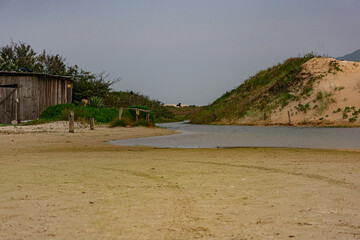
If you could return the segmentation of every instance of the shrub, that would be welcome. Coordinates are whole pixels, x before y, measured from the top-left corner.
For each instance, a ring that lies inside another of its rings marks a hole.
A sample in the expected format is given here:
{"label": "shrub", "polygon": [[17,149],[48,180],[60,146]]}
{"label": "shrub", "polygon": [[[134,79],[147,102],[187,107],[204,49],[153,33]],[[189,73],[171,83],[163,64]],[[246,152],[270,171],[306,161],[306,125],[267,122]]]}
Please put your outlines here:
{"label": "shrub", "polygon": [[295,109],[297,109],[299,111],[304,111],[302,112],[307,113],[308,110],[310,110],[310,108],[309,104],[306,104],[304,105],[300,103],[296,106],[295,105]]}
{"label": "shrub", "polygon": [[119,118],[115,118],[111,121],[110,126],[110,127],[114,128],[115,127],[122,127],[131,126],[132,124],[130,120],[126,118],[121,119],[121,121]]}
{"label": "shrub", "polygon": [[134,126],[140,126],[149,127],[153,127],[155,126],[153,122],[148,122],[142,119],[134,123]]}
{"label": "shrub", "polygon": [[59,119],[62,114],[63,116],[63,111],[66,111],[67,109],[67,113],[68,115],[68,111],[71,110],[75,109],[75,104],[69,103],[67,104],[59,104],[51,106],[50,106],[43,111],[40,116],[41,119],[44,119],[52,121],[57,120],[65,120],[63,119]]}
{"label": "shrub", "polygon": [[316,99],[321,100],[323,98],[323,94],[322,91],[318,91],[316,97]]}
{"label": "shrub", "polygon": [[344,71],[340,68],[340,64],[335,60],[333,60],[329,62],[329,68],[328,73],[331,73],[336,74],[337,71]]}
{"label": "shrub", "polygon": [[105,106],[104,103],[103,99],[100,97],[94,96],[90,98],[88,104],[88,106],[98,108],[104,107]]}
{"label": "shrub", "polygon": [[54,105],[49,107],[42,112],[40,116],[41,119],[52,120],[50,121],[59,120],[68,120],[69,111],[74,111],[74,117],[76,121],[80,118],[88,120],[92,117],[94,118],[96,122],[103,123],[107,123],[111,122],[114,118],[118,116],[118,111],[114,108],[98,108],[86,106],[76,106],[73,104],[60,104]]}

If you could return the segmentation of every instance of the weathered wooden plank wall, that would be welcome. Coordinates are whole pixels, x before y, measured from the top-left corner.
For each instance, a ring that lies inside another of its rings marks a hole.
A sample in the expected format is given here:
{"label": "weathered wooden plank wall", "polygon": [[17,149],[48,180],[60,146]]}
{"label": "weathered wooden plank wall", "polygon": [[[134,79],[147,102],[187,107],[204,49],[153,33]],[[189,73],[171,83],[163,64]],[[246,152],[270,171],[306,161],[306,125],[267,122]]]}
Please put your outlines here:
{"label": "weathered wooden plank wall", "polygon": [[[0,75],[0,85],[11,84],[19,84],[18,93],[19,102],[17,112],[18,120],[22,121],[27,120],[32,120],[38,118],[43,110],[52,105],[71,102],[72,88],[67,88],[67,83],[71,82],[66,78],[52,76],[37,74],[33,75],[30,74],[26,75]],[[15,113],[16,107],[16,98],[14,93],[0,106],[0,123],[10,123],[16,115]],[[0,88],[0,103],[14,88]]]}

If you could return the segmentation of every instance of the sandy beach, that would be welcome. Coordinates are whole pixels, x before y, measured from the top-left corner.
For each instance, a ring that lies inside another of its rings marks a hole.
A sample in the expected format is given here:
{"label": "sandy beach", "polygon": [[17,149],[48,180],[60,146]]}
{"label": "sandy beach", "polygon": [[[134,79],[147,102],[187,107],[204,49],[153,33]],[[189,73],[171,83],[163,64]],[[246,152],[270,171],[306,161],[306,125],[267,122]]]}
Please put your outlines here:
{"label": "sandy beach", "polygon": [[124,147],[111,145],[104,142],[110,140],[172,134],[170,130],[155,128],[116,128],[98,127],[93,131],[77,128],[73,134],[67,132],[67,122],[25,127],[0,127],[0,193],[0,239],[290,239],[360,239],[360,153],[348,151],[262,148],[210,149],[158,149],[147,147]]}

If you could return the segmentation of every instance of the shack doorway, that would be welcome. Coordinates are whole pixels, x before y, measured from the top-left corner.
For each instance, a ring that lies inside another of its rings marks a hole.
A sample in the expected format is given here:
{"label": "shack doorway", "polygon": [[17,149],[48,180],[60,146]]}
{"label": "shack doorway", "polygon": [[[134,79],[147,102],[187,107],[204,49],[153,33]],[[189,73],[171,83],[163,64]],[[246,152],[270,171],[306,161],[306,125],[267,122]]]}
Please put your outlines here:
{"label": "shack doorway", "polygon": [[5,120],[5,122],[16,124],[18,123],[19,106],[18,89],[18,84],[8,84],[4,85],[0,85],[0,118]]}

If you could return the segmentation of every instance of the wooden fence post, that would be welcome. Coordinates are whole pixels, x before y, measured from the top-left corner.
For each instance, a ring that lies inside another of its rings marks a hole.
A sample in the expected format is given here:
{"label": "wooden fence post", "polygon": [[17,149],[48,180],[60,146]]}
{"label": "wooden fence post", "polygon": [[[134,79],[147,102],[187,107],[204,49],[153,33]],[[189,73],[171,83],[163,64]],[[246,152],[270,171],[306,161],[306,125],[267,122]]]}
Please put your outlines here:
{"label": "wooden fence post", "polygon": [[138,121],[139,115],[139,111],[140,110],[136,109],[136,123]]}
{"label": "wooden fence post", "polygon": [[288,110],[288,116],[289,126],[291,126],[290,112]]}
{"label": "wooden fence post", "polygon": [[90,118],[90,130],[94,130],[95,128],[95,123],[94,118]]}
{"label": "wooden fence post", "polygon": [[74,113],[73,111],[69,111],[69,131],[70,133],[74,133]]}
{"label": "wooden fence post", "polygon": [[123,108],[120,108],[119,111],[119,120],[123,119],[122,118],[122,116]]}
{"label": "wooden fence post", "polygon": [[150,113],[147,113],[146,117],[146,121],[149,122],[150,122]]}
{"label": "wooden fence post", "polygon": [[267,117],[266,112],[266,105],[265,105],[263,113],[263,120],[265,121]]}

